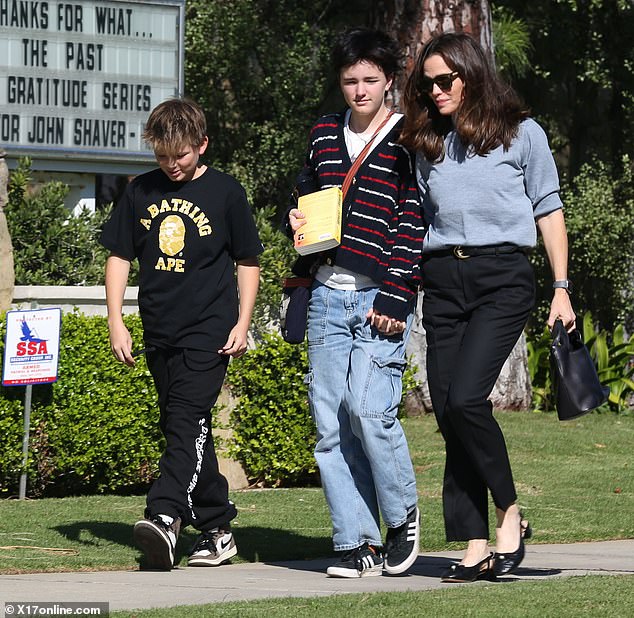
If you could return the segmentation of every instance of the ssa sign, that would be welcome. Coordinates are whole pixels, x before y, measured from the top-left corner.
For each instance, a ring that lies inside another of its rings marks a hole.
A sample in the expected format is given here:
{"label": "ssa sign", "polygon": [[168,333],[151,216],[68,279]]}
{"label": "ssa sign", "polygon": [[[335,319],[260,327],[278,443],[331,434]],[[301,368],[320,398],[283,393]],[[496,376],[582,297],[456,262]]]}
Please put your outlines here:
{"label": "ssa sign", "polygon": [[61,313],[61,308],[39,309],[41,310],[10,311],[6,314],[7,322],[4,359],[3,366],[3,386],[15,386],[51,383],[57,380],[60,335]]}

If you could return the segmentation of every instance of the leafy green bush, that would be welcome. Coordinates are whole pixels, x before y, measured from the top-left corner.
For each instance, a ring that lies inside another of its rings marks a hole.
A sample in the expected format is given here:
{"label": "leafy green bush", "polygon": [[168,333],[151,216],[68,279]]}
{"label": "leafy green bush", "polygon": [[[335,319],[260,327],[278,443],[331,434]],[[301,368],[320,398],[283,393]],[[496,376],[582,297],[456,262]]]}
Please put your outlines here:
{"label": "leafy green bush", "polygon": [[[316,469],[313,453],[315,444],[315,428],[309,412],[307,387],[304,381],[308,368],[306,344],[298,345],[287,344],[278,334],[269,334],[264,336],[260,345],[237,362],[230,364],[227,381],[239,401],[231,416],[231,425],[233,429],[233,444],[229,444],[229,453],[243,463],[248,475],[252,478],[267,484],[278,485],[310,480]],[[415,378],[416,367],[408,363],[403,378],[403,394],[419,386]],[[404,403],[403,397],[399,413],[403,413]]]}
{"label": "leafy green bush", "polygon": [[538,334],[530,334],[527,338],[527,365],[532,387],[532,406],[534,410],[549,411],[554,410],[555,405],[550,364],[550,348],[552,337],[547,325],[542,332]]}
{"label": "leafy green bush", "polygon": [[617,325],[612,333],[595,329],[591,315],[589,312],[584,315],[583,322],[584,341],[596,363],[599,378],[602,383],[610,388],[608,403],[611,409],[621,412],[631,409],[632,399],[634,392],[634,335],[626,339],[623,325]]}
{"label": "leafy green bush", "polygon": [[[155,477],[164,442],[159,428],[155,392],[151,377],[142,357],[133,370],[118,363],[110,353],[106,318],[72,313],[63,315],[59,362],[58,381],[53,385],[33,385],[28,466],[28,495],[45,496],[144,491]],[[229,366],[227,382],[239,400],[231,416],[232,437],[222,442],[230,455],[243,463],[251,477],[272,485],[314,481],[316,469],[313,454],[315,439],[314,425],[308,411],[307,390],[303,380],[308,370],[306,345],[288,345],[277,334],[266,334],[257,348]],[[22,466],[24,387],[0,387],[0,498],[17,493]],[[137,314],[124,318],[135,342],[142,342],[142,326]],[[415,387],[414,368],[408,365],[404,377],[404,392]],[[0,314],[0,359],[4,354],[6,318]]]}
{"label": "leafy green bush", "polygon": [[[620,170],[614,171],[606,164],[599,162],[583,166],[580,173],[562,192],[570,249],[569,277],[573,280],[575,286],[572,298],[573,306],[580,314],[589,311],[604,329],[613,330],[618,323],[622,323],[631,331],[634,327],[634,174],[631,160],[625,157]],[[536,267],[538,286],[538,309],[531,320],[532,330],[540,331],[545,323],[552,294],[552,278],[542,246],[531,258]]]}
{"label": "leafy green bush", "polygon": [[68,192],[68,187],[59,181],[49,182],[35,189],[28,188],[31,181],[30,159],[20,159],[17,169],[10,174],[8,206],[5,211],[14,249],[15,275],[16,285],[103,285],[105,260],[108,252],[97,241],[102,224],[109,213],[108,209],[92,214],[85,210],[74,217],[64,205],[64,199]]}
{"label": "leafy green bush", "polygon": [[261,241],[265,249],[260,258],[261,273],[259,290],[254,311],[252,331],[256,340],[260,341],[265,334],[271,330],[271,326],[279,323],[279,307],[282,291],[281,279],[289,275],[291,266],[297,255],[290,240],[278,230],[274,223],[274,207],[268,207],[255,211],[255,219]]}
{"label": "leafy green bush", "polygon": [[233,429],[233,444],[229,445],[229,453],[243,463],[250,477],[275,485],[304,479],[315,473],[316,469],[313,453],[315,442],[314,426],[308,410],[307,389],[304,380],[308,367],[306,345],[291,345],[275,334],[267,334],[257,348],[229,366],[227,382],[239,400],[231,415],[231,425]]}
{"label": "leafy green bush", "polygon": [[[60,349],[58,381],[52,385],[33,387],[29,460],[27,465],[29,479],[28,494],[35,496],[138,491],[145,488],[155,475],[162,444],[156,409],[156,397],[152,379],[142,359],[133,370],[119,363],[110,354],[106,319],[74,313],[63,315]],[[24,387],[2,387],[0,391],[0,497],[16,493],[22,466],[22,449]],[[141,341],[142,331],[139,316],[126,316],[125,321],[135,341]],[[6,321],[3,315],[0,330],[0,353],[3,354]]]}

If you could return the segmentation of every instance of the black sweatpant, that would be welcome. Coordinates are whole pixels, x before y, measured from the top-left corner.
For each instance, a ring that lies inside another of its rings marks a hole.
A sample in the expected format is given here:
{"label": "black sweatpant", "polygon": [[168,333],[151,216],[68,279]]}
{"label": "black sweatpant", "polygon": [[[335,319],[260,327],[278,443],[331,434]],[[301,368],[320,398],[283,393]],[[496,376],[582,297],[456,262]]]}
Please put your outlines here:
{"label": "black sweatpant", "polygon": [[219,471],[211,429],[211,410],[215,403],[223,383],[229,358],[212,352],[184,349],[156,349],[147,352],[147,360],[158,394],[160,413],[160,426],[166,440],[166,446],[159,463],[160,476],[152,485],[147,497],[146,517],[162,514],[182,518],[182,526],[191,525],[202,531],[230,522],[237,514],[235,506],[228,498],[228,484],[226,479]]}
{"label": "black sweatpant", "polygon": [[497,508],[506,510],[517,498],[504,436],[492,412],[492,405],[488,398],[507,358],[521,334],[534,303],[535,284],[532,268],[525,254],[518,252],[510,254],[474,256],[463,260],[450,255],[436,256],[432,253],[423,259],[423,280],[424,284],[423,321],[427,339],[427,372],[432,403],[438,424],[446,443],[446,461],[443,489],[443,506],[447,541],[460,541],[489,537],[488,514],[488,489]]}

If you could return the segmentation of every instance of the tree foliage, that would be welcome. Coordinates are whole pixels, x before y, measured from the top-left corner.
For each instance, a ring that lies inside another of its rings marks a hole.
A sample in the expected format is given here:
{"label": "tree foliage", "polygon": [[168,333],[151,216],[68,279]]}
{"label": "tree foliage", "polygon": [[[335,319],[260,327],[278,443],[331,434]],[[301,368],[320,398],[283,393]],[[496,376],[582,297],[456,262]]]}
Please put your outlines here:
{"label": "tree foliage", "polygon": [[104,210],[93,215],[85,210],[73,217],[63,203],[69,187],[60,182],[54,181],[32,189],[28,188],[31,180],[30,159],[21,159],[17,168],[11,173],[6,218],[13,242],[16,285],[94,285],[102,283],[107,251],[98,243],[98,235],[102,224],[109,212]]}
{"label": "tree foliage", "polygon": [[329,30],[323,22],[323,13],[331,2],[320,0],[309,5],[288,0],[234,0],[228,9],[226,1],[190,0],[187,4],[186,53],[186,92],[203,106],[207,114],[210,142],[207,154],[212,164],[234,175],[243,183],[252,202],[257,208],[273,205],[279,210],[284,206],[294,176],[298,171],[307,142],[307,131],[324,97]]}
{"label": "tree foliage", "polygon": [[501,73],[509,78],[525,76],[530,69],[529,55],[533,49],[530,39],[530,33],[526,23],[519,19],[510,11],[504,7],[498,7],[493,10],[493,21],[492,25],[496,68]]}
{"label": "tree foliage", "polygon": [[531,69],[515,85],[548,131],[562,171],[566,177],[574,177],[583,164],[597,158],[616,168],[624,154],[632,153],[634,144],[634,47],[631,42],[634,29],[634,4],[629,0],[535,0],[529,3],[522,0],[496,0],[495,6],[523,22],[528,28],[532,49],[529,54]]}

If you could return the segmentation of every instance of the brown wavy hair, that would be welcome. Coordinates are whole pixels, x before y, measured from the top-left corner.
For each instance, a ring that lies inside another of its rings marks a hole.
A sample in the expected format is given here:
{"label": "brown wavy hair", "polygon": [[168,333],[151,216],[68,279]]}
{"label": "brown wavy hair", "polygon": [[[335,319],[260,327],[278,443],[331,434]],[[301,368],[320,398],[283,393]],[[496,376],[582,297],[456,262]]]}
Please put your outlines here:
{"label": "brown wavy hair", "polygon": [[153,109],[147,121],[143,134],[144,139],[153,149],[162,148],[168,153],[176,153],[181,147],[186,146],[198,147],[204,142],[207,132],[205,113],[200,106],[192,100],[187,98],[171,98],[162,102]]}
{"label": "brown wavy hair", "polygon": [[[499,78],[481,46],[469,35],[462,33],[446,33],[431,39],[420,51],[415,61],[414,67],[407,79],[403,95],[405,121],[400,142],[412,151],[421,151],[427,160],[438,162],[444,158],[444,138],[451,129],[455,129],[463,144],[471,147],[473,153],[483,156],[501,144],[508,149],[512,140],[517,135],[519,123],[530,114],[513,89]],[[462,101],[452,122],[452,118],[441,115],[431,97],[420,88],[425,59],[433,55],[440,55],[451,70],[458,73],[464,84]]]}

